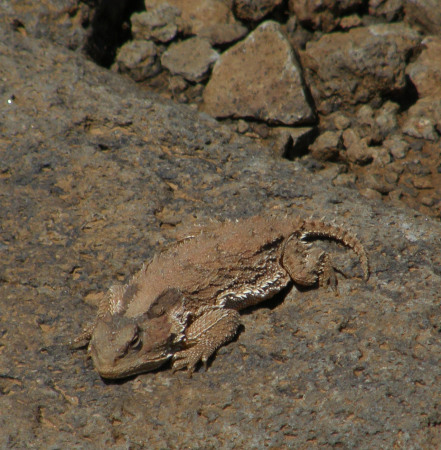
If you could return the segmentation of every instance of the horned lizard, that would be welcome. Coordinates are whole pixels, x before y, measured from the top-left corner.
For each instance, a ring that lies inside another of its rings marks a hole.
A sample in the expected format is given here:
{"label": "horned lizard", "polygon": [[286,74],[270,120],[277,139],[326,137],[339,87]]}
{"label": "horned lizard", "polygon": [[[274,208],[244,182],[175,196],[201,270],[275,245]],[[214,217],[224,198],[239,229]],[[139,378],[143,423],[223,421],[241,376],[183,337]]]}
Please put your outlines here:
{"label": "horned lizard", "polygon": [[321,238],[334,240],[354,250],[360,260],[365,281],[369,276],[368,259],[364,248],[356,237],[342,228],[319,221],[296,218],[253,217],[244,220],[227,222],[202,228],[191,235],[171,245],[156,255],[125,285],[113,285],[100,304],[94,323],[74,340],[74,346],[88,345],[88,351],[99,374],[105,378],[115,379],[154,370],[171,359],[173,370],[187,368],[190,376],[200,361],[206,366],[207,361],[216,350],[234,337],[240,324],[238,311],[272,297],[292,282],[300,286],[328,285],[336,289],[336,278],[329,255],[320,248],[311,246],[310,239]]}

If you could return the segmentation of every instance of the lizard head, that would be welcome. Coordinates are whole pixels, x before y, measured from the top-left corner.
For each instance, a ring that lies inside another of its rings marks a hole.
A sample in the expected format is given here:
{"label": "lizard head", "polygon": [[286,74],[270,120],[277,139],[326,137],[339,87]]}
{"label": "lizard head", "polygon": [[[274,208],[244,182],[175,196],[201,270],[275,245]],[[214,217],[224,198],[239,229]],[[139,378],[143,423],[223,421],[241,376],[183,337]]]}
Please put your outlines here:
{"label": "lizard head", "polygon": [[89,346],[89,351],[96,369],[103,378],[110,379],[116,379],[154,370],[169,360],[180,344],[184,325],[176,321],[179,314],[179,308],[172,308],[179,299],[174,291],[169,290],[156,299],[147,313],[137,317],[128,317],[123,314],[112,315],[108,314],[98,320],[92,334]]}

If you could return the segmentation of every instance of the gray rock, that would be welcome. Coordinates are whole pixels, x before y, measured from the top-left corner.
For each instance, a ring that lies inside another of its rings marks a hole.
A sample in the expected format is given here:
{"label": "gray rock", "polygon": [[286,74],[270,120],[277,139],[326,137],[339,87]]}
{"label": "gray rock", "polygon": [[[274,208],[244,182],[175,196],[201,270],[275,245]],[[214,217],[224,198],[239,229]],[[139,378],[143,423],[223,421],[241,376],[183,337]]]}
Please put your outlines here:
{"label": "gray rock", "polygon": [[[46,39],[73,50],[84,50],[90,43],[90,29],[88,25],[93,21],[96,11],[91,4],[77,0],[47,0],[43,2],[38,2],[18,0],[8,0],[1,3],[0,12],[0,28],[14,29],[29,36]],[[125,7],[123,3],[115,2],[113,6],[114,15],[105,18],[112,24]]]}
{"label": "gray rock", "polygon": [[148,40],[152,39],[158,42],[166,43],[174,39],[177,33],[178,29],[177,21],[181,14],[179,9],[166,3],[146,12],[135,13],[131,16],[132,32],[133,38],[136,40]]}
{"label": "gray rock", "polygon": [[219,54],[213,49],[208,41],[198,37],[194,37],[181,42],[170,45],[167,51],[162,55],[161,60],[162,65],[175,75],[179,75],[192,82],[199,82],[206,78],[211,67],[219,58]]}
{"label": "gray rock", "polygon": [[244,40],[223,53],[214,67],[213,72],[204,92],[204,110],[217,118],[229,117],[240,118],[248,117],[273,123],[279,123],[290,125],[314,122],[315,118],[314,111],[308,102],[304,89],[301,70],[293,50],[283,34],[279,24],[269,21],[262,24]]}
{"label": "gray rock", "polygon": [[135,81],[142,81],[159,73],[161,69],[161,65],[158,57],[156,45],[150,41],[144,41],[137,40],[133,41],[130,41],[123,45],[118,51],[113,69],[123,73],[128,73]]}

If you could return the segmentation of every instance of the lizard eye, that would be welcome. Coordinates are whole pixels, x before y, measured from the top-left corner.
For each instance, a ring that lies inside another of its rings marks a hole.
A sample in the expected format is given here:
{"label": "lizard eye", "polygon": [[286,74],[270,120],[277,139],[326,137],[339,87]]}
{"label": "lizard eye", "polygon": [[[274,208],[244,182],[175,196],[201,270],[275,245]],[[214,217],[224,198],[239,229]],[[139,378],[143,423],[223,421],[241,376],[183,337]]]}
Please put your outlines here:
{"label": "lizard eye", "polygon": [[137,332],[132,339],[130,343],[130,348],[135,349],[137,349],[141,346],[142,342],[142,341],[140,337],[138,332]]}

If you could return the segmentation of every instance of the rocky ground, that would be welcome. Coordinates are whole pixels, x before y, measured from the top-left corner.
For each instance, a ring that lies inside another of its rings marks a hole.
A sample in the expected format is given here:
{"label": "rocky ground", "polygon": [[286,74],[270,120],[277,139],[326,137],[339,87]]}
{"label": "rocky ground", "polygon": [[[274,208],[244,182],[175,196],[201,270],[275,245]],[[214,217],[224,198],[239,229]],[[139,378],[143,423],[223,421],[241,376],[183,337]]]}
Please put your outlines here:
{"label": "rocky ground", "polygon": [[[5,448],[391,448],[435,448],[441,444],[440,343],[440,260],[441,8],[436,0],[348,0],[344,2],[310,2],[295,0],[165,2],[115,1],[101,2],[12,0],[0,5],[0,221],[0,447]],[[217,219],[246,217],[263,211],[321,217],[352,229],[366,246],[372,265],[371,279],[364,284],[354,255],[329,244],[336,263],[349,277],[339,277],[340,296],[321,288],[299,291],[296,287],[242,315],[244,327],[236,340],[220,350],[207,371],[196,372],[191,380],[182,373],[172,374],[168,367],[118,383],[108,383],[99,378],[83,351],[71,351],[68,344],[93,315],[102,293],[116,280],[125,281],[184,225]]]}

